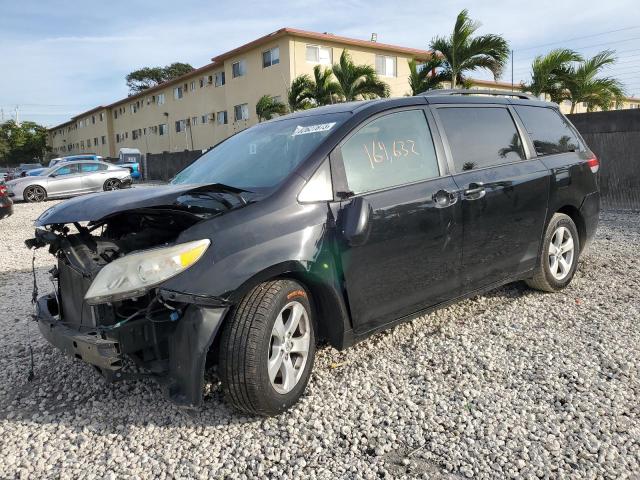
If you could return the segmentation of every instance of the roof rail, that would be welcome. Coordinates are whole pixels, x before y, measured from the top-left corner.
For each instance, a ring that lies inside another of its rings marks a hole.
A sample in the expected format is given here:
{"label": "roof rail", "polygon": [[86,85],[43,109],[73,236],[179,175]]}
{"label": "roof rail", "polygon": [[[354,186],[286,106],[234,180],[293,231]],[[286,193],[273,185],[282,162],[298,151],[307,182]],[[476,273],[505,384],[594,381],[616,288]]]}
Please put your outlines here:
{"label": "roof rail", "polygon": [[511,91],[502,91],[483,89],[436,89],[430,90],[421,93],[418,95],[429,96],[461,95],[473,95],[475,94],[480,95],[503,96],[517,97],[521,99],[538,100],[535,96],[521,92]]}

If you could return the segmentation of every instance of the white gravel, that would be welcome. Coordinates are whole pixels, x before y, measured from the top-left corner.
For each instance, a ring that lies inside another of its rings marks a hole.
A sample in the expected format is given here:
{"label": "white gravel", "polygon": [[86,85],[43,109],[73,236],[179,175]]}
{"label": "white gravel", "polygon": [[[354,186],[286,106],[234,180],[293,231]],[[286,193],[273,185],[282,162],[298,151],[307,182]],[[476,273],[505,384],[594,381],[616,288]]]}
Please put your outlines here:
{"label": "white gravel", "polygon": [[[27,383],[29,358],[25,343],[30,314],[30,253],[21,244],[32,232],[31,222],[50,202],[45,205],[16,205],[16,214],[0,223],[0,478],[301,478],[573,478],[637,478],[640,467],[640,219],[637,214],[610,213],[603,215],[597,240],[583,260],[572,285],[560,294],[542,294],[515,284],[437,312],[374,337],[343,353],[324,348],[319,354],[306,396],[296,408],[280,417],[268,419],[244,417],[232,412],[222,401],[218,384],[209,384],[204,408],[194,413],[182,411],[163,399],[159,386],[148,380],[107,385],[89,365],[67,358],[44,342],[31,323],[36,379]],[[36,262],[41,291],[49,290],[46,271],[53,263],[49,253],[40,251]]]}

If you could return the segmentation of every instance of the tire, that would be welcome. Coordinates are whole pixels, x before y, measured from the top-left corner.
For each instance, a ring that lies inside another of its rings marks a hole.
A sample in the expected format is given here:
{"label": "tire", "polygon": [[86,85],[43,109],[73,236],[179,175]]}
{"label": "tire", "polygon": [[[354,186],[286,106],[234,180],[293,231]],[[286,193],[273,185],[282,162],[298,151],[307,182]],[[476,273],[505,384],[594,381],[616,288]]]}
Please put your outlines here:
{"label": "tire", "polygon": [[[309,299],[306,290],[297,282],[290,280],[277,280],[260,284],[244,297],[223,327],[220,343],[218,368],[225,398],[234,408],[245,413],[272,416],[283,412],[297,402],[306,388],[313,365],[315,353],[315,332]],[[294,315],[300,319],[296,328],[288,328],[293,326],[290,322]],[[306,343],[306,358],[303,352]],[[274,327],[278,320],[279,328]]]}
{"label": "tire", "polygon": [[42,187],[38,185],[34,185],[26,188],[23,194],[23,198],[26,202],[31,203],[38,203],[46,200],[47,196],[46,190]]}
{"label": "tire", "polygon": [[121,184],[120,180],[115,178],[111,178],[111,179],[106,180],[103,186],[104,191],[110,191],[117,190],[121,188]]}
{"label": "tire", "polygon": [[[543,241],[542,252],[532,278],[525,281],[532,288],[547,292],[556,292],[566,287],[571,281],[577,268],[580,246],[580,238],[575,224],[569,216],[557,212],[551,219],[546,229]],[[558,251],[558,246],[563,247]]]}

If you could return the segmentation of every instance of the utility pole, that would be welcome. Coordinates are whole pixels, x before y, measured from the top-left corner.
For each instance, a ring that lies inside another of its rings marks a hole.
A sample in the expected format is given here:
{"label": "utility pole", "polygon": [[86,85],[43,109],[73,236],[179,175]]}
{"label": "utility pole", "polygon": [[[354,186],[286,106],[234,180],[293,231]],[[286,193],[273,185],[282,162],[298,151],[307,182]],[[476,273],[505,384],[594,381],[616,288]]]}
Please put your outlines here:
{"label": "utility pole", "polygon": [[514,90],[514,52],[515,51],[511,50],[511,87],[512,93]]}
{"label": "utility pole", "polygon": [[15,107],[15,120],[16,126],[20,127],[19,116],[19,107],[17,104]]}

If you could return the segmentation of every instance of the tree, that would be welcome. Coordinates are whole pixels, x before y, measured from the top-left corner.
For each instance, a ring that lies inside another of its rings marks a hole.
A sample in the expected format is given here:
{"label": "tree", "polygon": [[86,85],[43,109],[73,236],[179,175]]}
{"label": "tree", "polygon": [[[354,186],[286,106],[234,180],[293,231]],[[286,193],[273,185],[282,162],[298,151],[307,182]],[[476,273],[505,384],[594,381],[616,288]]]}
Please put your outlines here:
{"label": "tree", "polygon": [[531,82],[522,86],[522,91],[529,92],[538,97],[546,93],[553,102],[560,103],[565,97],[563,81],[568,74],[572,62],[579,62],[584,59],[575,51],[568,49],[556,49],[543,56],[537,56],[534,60],[532,64]]}
{"label": "tree", "polygon": [[624,98],[624,88],[620,81],[612,77],[602,77],[602,71],[616,62],[615,51],[605,50],[588,59],[570,65],[563,74],[562,84],[566,98],[571,101],[571,109],[569,113],[573,113],[577,104],[582,102],[586,104],[587,111],[593,111],[596,107],[606,111],[615,103],[621,103]]}
{"label": "tree", "polygon": [[311,95],[310,97],[314,102],[318,106],[334,103],[340,90],[339,84],[332,79],[333,73],[331,69],[322,67],[319,65],[314,66],[314,75],[309,88]]}
{"label": "tree", "polygon": [[258,101],[256,105],[256,114],[260,123],[263,120],[268,120],[272,119],[274,115],[282,115],[287,113],[287,109],[285,104],[277,100],[274,96],[268,95],[263,95]]}
{"label": "tree", "polygon": [[352,101],[360,99],[368,99],[389,96],[389,88],[387,84],[379,79],[373,67],[369,65],[358,65],[354,64],[347,50],[343,50],[338,63],[333,65],[332,72],[336,79],[339,86],[338,95],[345,101]]}
{"label": "tree", "polygon": [[0,162],[7,165],[16,165],[20,163],[27,163],[36,158],[42,159],[43,155],[51,149],[46,146],[47,140],[47,129],[44,127],[33,122],[25,121],[18,124],[12,119],[0,125]]}
{"label": "tree", "polygon": [[490,34],[474,37],[474,33],[480,28],[481,24],[469,18],[466,8],[458,14],[452,34],[448,37],[433,37],[429,48],[441,56],[445,73],[450,77],[452,89],[456,87],[459,83],[463,83],[465,79],[465,72],[474,71],[478,69],[488,69],[497,81],[501,74],[509,57],[509,49],[508,42],[500,35]]}
{"label": "tree", "polygon": [[409,78],[409,84],[411,91],[411,95],[417,95],[426,91],[441,88],[441,82],[448,80],[448,77],[441,71],[435,71],[442,68],[442,60],[436,56],[432,56],[429,60],[420,64],[414,59],[408,61],[410,73]]}
{"label": "tree", "polygon": [[192,66],[186,63],[175,62],[164,67],[146,67],[133,71],[126,76],[127,85],[130,90],[130,94],[135,94],[162,83],[176,78],[194,70]]}
{"label": "tree", "polygon": [[303,110],[310,108],[313,106],[311,101],[312,97],[313,83],[309,75],[303,74],[297,77],[293,80],[289,89],[287,97],[289,109],[292,112]]}

